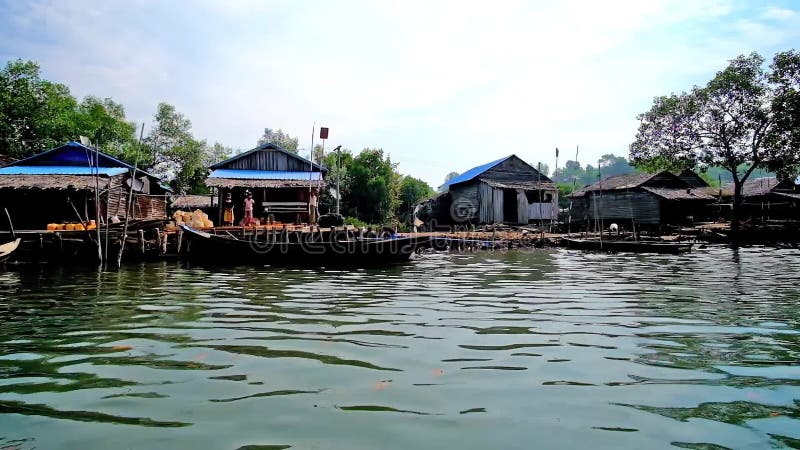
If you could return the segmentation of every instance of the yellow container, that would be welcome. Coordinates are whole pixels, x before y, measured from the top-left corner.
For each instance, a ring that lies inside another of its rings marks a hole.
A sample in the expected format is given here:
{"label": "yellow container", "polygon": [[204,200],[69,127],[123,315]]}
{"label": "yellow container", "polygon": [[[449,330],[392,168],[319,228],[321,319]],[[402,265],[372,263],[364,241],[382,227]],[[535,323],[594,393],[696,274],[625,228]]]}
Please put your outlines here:
{"label": "yellow container", "polygon": [[52,223],[48,224],[47,225],[47,230],[50,231],[54,231],[59,229],[59,228],[58,224]]}

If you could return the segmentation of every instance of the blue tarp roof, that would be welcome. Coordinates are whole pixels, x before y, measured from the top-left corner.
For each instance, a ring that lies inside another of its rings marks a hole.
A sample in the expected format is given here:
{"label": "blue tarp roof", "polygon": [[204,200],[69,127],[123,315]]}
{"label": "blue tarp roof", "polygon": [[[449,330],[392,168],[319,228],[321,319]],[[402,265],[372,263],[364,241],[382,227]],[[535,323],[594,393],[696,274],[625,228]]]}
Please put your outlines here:
{"label": "blue tarp roof", "polygon": [[211,172],[210,178],[248,179],[271,180],[321,180],[322,176],[321,172],[317,172],[273,171],[249,170],[225,169],[216,169]]}
{"label": "blue tarp roof", "polygon": [[129,170],[122,167],[101,167],[96,170],[92,168],[84,166],[10,166],[8,167],[0,168],[0,175],[93,175],[96,173],[107,176],[114,176],[122,174]]}
{"label": "blue tarp roof", "polygon": [[[83,174],[90,175],[89,168],[91,164],[89,158],[97,157],[100,174],[111,176],[121,174],[133,168],[132,165],[102,152],[95,153],[95,150],[77,142],[71,141],[63,145],[14,162],[0,169],[3,170],[18,167],[38,167],[42,170],[53,170],[48,172],[0,172],[0,174],[24,174],[33,175],[64,174],[79,175]],[[136,171],[158,181],[160,187],[171,192],[171,188],[154,175],[139,169]],[[77,170],[82,167],[88,171],[85,173],[69,172],[57,172],[59,167],[69,170]],[[124,169],[120,171],[116,169]]]}
{"label": "blue tarp roof", "polygon": [[475,167],[450,180],[443,185],[445,186],[449,186],[471,180],[499,164],[512,157],[514,155],[510,155],[500,159]]}

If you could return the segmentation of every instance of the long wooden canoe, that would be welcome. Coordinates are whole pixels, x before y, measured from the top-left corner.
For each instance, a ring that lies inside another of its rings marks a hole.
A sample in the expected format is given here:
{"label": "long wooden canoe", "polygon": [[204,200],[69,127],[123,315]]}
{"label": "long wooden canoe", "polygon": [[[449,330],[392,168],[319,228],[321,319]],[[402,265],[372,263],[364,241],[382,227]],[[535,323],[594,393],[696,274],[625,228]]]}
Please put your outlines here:
{"label": "long wooden canoe", "polygon": [[181,224],[186,239],[185,254],[189,259],[224,264],[235,264],[247,262],[276,265],[286,264],[311,266],[330,265],[359,265],[368,266],[407,261],[417,249],[430,246],[430,237],[402,237],[363,239],[354,239],[350,238],[336,239],[334,235],[329,235],[322,239],[312,234],[303,235],[304,239],[293,241],[271,240],[269,236],[251,237],[212,234]]}
{"label": "long wooden canoe", "polygon": [[641,241],[605,240],[601,241],[597,239],[585,239],[563,238],[561,242],[562,246],[575,249],[608,252],[658,253],[663,254],[680,254],[690,252],[693,244],[689,243],[684,243]]}

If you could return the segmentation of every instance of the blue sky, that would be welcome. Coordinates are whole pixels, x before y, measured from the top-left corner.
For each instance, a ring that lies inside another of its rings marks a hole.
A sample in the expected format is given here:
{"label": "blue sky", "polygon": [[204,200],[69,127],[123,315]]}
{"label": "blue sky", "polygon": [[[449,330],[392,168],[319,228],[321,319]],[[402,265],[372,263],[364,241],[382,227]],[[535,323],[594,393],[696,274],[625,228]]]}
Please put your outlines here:
{"label": "blue sky", "polygon": [[438,186],[449,171],[462,172],[476,165],[513,153],[534,164],[540,160],[554,167],[554,148],[562,149],[560,165],[580,147],[579,161],[594,164],[602,153],[625,155],[637,128],[636,115],[648,109],[653,97],[703,84],[736,55],[756,51],[768,57],[778,51],[800,47],[800,2],[692,1],[414,1],[143,1],[0,0],[0,61],[18,58],[38,60],[46,77],[67,84],[78,97],[91,94],[121,101],[131,119],[149,125],[158,101],[172,103],[192,121],[195,136],[236,148],[251,149],[265,127],[280,128],[300,138],[301,147],[310,148],[312,123],[331,128],[327,149],[340,144],[355,151],[368,147],[382,147],[399,165],[399,170]]}

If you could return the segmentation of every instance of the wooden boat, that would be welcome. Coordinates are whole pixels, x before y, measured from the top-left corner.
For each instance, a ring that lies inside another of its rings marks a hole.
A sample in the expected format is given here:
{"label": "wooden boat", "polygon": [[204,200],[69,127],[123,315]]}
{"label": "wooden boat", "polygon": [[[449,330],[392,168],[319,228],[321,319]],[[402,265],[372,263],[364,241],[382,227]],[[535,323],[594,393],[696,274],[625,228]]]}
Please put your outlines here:
{"label": "wooden boat", "polygon": [[0,245],[0,264],[1,264],[8,260],[14,252],[18,248],[21,241],[20,237],[10,242]]}
{"label": "wooden boat", "polygon": [[562,238],[562,246],[573,249],[612,252],[652,253],[669,254],[680,254],[690,252],[693,244],[689,243],[681,243],[658,241],[637,241],[615,240],[582,239],[568,238]]}
{"label": "wooden boat", "polygon": [[291,237],[266,234],[262,235],[238,236],[230,233],[219,235],[201,231],[185,225],[181,225],[186,241],[183,254],[191,260],[215,262],[221,264],[235,264],[245,262],[256,262],[264,264],[317,266],[322,265],[376,265],[408,261],[416,250],[430,246],[430,237],[412,237],[396,236],[388,238],[354,238],[344,235],[339,239],[334,231],[326,234],[302,233],[295,233]]}

